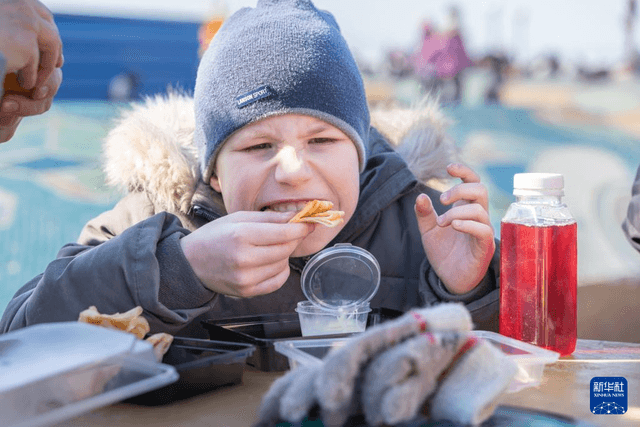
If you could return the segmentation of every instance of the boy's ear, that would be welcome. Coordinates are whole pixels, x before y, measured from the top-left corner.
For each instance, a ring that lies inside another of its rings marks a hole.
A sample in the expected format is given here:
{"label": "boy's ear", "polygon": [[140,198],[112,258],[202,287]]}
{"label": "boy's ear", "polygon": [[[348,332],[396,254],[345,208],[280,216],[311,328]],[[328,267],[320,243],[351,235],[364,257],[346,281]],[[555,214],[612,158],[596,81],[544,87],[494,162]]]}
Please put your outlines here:
{"label": "boy's ear", "polygon": [[221,187],[220,182],[216,175],[214,174],[211,175],[209,183],[212,188],[219,193],[221,193]]}

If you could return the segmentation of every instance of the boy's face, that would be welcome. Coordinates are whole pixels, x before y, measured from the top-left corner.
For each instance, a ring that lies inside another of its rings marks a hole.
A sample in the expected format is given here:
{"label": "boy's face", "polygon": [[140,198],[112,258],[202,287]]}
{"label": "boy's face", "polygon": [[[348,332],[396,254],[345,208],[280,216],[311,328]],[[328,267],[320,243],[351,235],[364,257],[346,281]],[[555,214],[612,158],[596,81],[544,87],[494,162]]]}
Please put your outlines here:
{"label": "boy's face", "polygon": [[239,211],[284,210],[298,211],[310,200],[316,199],[332,201],[334,210],[345,211],[344,223],[332,228],[320,225],[299,245],[292,255],[296,257],[313,254],[324,248],[338,233],[353,215],[358,201],[359,191],[359,167],[357,151],[353,142],[339,129],[321,120],[304,115],[289,114],[267,118],[248,125],[235,132],[223,145],[216,160],[215,173],[209,184],[222,195],[228,214]]}

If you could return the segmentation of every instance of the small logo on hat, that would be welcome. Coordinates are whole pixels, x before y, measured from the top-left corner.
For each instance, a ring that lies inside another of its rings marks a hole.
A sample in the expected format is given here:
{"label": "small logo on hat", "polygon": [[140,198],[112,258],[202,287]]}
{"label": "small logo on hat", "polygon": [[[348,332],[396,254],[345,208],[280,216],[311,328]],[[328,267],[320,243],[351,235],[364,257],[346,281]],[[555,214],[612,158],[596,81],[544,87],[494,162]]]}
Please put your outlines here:
{"label": "small logo on hat", "polygon": [[236,96],[237,107],[242,108],[252,103],[265,98],[273,96],[275,94],[271,88],[267,86],[261,86],[253,90],[237,97]]}

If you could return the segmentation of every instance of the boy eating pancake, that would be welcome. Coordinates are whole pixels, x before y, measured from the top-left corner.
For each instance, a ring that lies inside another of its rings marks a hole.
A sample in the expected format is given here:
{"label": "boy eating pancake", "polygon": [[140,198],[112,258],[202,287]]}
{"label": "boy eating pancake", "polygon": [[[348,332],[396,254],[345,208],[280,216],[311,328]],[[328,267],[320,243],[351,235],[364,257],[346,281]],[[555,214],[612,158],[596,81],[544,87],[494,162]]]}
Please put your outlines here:
{"label": "boy eating pancake", "polygon": [[[255,8],[244,8],[229,17],[216,35],[199,64],[193,98],[173,92],[138,105],[126,112],[107,138],[104,149],[108,182],[124,189],[127,194],[112,209],[87,222],[76,242],[65,246],[43,272],[20,289],[6,309],[0,325],[5,331],[36,323],[77,319],[79,312],[94,304],[104,313],[123,313],[139,305],[153,332],[197,336],[200,321],[245,315],[292,312],[297,302],[305,299],[300,286],[300,274],[311,255],[337,243],[350,243],[368,250],[379,260],[382,274],[380,287],[370,306],[403,310],[450,301],[466,303],[480,329],[497,330],[498,296],[498,267],[495,241],[489,217],[487,192],[478,175],[465,165],[430,162],[439,166],[425,176],[455,177],[462,181],[442,194],[418,180],[401,156],[371,120],[362,77],[333,16],[307,0],[260,0]],[[411,116],[411,127],[404,129],[406,144],[421,144],[420,156],[438,159],[448,144],[437,115],[419,111]],[[300,222],[290,221],[311,201],[330,202],[330,210]]]}

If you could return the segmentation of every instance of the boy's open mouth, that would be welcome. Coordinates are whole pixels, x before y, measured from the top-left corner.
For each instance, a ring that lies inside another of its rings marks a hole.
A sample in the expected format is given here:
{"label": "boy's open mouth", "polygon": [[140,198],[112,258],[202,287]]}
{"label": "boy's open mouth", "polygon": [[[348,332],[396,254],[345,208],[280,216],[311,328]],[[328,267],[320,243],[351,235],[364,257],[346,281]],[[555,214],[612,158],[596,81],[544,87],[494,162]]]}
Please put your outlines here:
{"label": "boy's open mouth", "polygon": [[304,208],[307,203],[305,200],[301,202],[282,203],[278,203],[271,205],[265,206],[260,209],[260,211],[265,211],[290,212],[298,212]]}

